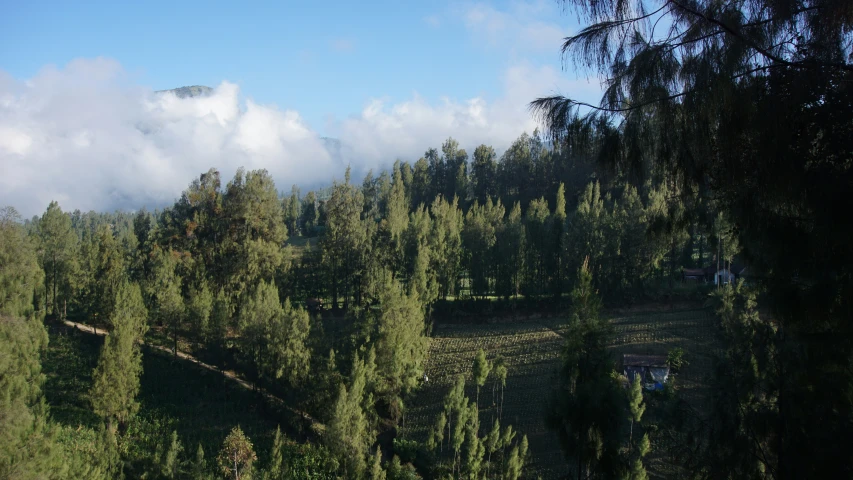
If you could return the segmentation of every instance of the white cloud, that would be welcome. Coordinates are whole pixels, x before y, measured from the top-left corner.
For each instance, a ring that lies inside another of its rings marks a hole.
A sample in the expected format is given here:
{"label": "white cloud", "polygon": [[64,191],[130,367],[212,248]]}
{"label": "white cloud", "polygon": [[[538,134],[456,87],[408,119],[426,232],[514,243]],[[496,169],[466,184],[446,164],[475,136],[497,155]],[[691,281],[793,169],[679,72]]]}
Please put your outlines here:
{"label": "white cloud", "polygon": [[561,41],[566,35],[566,30],[557,24],[545,19],[549,17],[558,18],[550,8],[541,3],[518,2],[513,4],[506,10],[500,10],[487,3],[470,4],[456,11],[456,15],[462,19],[466,27],[476,40],[481,40],[493,47],[506,48],[518,52],[556,52],[560,47]]}
{"label": "white cloud", "polygon": [[380,99],[372,99],[359,116],[332,123],[329,127],[342,142],[352,148],[351,154],[367,166],[380,166],[397,157],[410,161],[417,160],[428,147],[438,147],[451,135],[471,154],[476,146],[483,143],[493,146],[500,152],[505,149],[524,131],[531,133],[537,125],[528,111],[528,103],[536,97],[562,92],[581,98],[594,99],[599,91],[597,84],[581,81],[569,81],[551,66],[536,67],[526,62],[506,69],[503,78],[502,94],[493,101],[478,97],[462,100],[443,99],[437,103],[431,103],[416,94],[409,100],[392,104]]}
{"label": "white cloud", "polygon": [[62,69],[46,68],[29,80],[18,81],[0,72],[0,206],[13,205],[25,216],[42,213],[51,200],[57,200],[65,210],[100,210],[150,208],[171,204],[194,178],[211,167],[219,168],[225,183],[239,167],[268,169],[280,190],[287,191],[290,185],[315,186],[343,176],[344,163],[352,163],[354,179],[371,168],[388,167],[397,157],[414,162],[430,147],[439,147],[450,135],[471,153],[482,142],[502,151],[524,131],[531,132],[536,126],[526,107],[533,98],[557,92],[595,101],[598,88],[594,83],[567,80],[555,67],[519,63],[504,71],[502,92],[494,98],[441,99],[433,102],[417,95],[396,104],[385,99],[371,99],[360,114],[344,119],[328,119],[329,134],[342,140],[342,155],[330,154],[316,132],[306,125],[298,112],[241,100],[238,85],[223,81],[209,97],[181,99],[134,85],[116,61],[99,59],[75,61]]}
{"label": "white cloud", "polygon": [[327,180],[329,172],[339,169],[319,140],[304,123],[297,112],[246,102],[245,110],[240,108],[238,86],[224,81],[210,97],[180,99],[173,95],[161,95],[129,83],[120,65],[110,59],[75,60],[61,70],[49,66],[28,81],[16,81],[0,71],[0,205],[13,205],[26,216],[41,213],[51,200],[58,200],[64,209],[102,210],[170,205],[196,175],[212,167],[218,168],[226,182],[239,167],[268,169],[282,189],[293,183],[315,183]]}

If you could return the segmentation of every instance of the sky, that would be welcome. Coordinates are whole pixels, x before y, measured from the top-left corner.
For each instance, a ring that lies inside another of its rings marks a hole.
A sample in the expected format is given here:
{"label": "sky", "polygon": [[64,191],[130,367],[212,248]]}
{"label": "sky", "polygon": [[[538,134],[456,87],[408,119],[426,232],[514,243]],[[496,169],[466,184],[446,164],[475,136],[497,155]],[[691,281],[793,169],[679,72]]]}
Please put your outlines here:
{"label": "sky", "polygon": [[[452,135],[469,152],[483,142],[502,152],[523,132],[531,132],[537,126],[526,105],[537,97],[558,93],[596,104],[600,96],[599,80],[560,61],[561,40],[579,29],[576,16],[553,1],[503,2],[114,2],[7,2],[0,17],[0,206],[13,205],[25,217],[41,213],[52,199],[65,209],[98,210],[153,208],[171,204],[198,174],[216,166],[227,180],[238,167],[269,169],[280,191],[288,191],[293,183],[307,188],[340,179],[347,163],[356,175],[389,167],[396,158],[412,162]],[[152,92],[188,85],[207,85],[216,89],[209,98],[181,99]],[[319,138],[324,136],[338,138],[346,146],[343,159],[330,155]]]}

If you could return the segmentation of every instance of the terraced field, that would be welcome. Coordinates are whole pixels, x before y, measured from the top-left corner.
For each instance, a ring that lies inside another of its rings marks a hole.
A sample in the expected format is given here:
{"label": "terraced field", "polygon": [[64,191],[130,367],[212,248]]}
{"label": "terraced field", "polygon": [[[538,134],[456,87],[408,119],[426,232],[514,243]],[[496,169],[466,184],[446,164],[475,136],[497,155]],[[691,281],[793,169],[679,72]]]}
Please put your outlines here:
{"label": "terraced field", "polygon": [[[472,400],[475,396],[475,388],[471,379],[471,366],[476,353],[481,347],[491,360],[500,354],[506,361],[509,368],[505,392],[502,425],[512,424],[515,430],[528,435],[532,460],[525,473],[526,478],[558,478],[566,473],[565,462],[555,437],[545,426],[544,413],[553,376],[559,369],[564,327],[562,319],[542,319],[500,324],[439,324],[435,326],[426,371],[429,381],[412,401],[407,418],[406,436],[423,441],[441,409],[442,401],[457,374],[464,373],[468,379],[466,393]],[[608,314],[615,332],[610,347],[616,359],[624,353],[664,354],[676,345],[684,348],[690,363],[679,376],[678,383],[688,400],[701,406],[707,393],[707,376],[710,372],[714,356],[720,352],[714,317],[704,308],[636,314]],[[481,423],[489,426],[497,412],[492,396],[491,379],[480,391]],[[671,471],[660,454],[651,459],[652,475],[659,478]]]}

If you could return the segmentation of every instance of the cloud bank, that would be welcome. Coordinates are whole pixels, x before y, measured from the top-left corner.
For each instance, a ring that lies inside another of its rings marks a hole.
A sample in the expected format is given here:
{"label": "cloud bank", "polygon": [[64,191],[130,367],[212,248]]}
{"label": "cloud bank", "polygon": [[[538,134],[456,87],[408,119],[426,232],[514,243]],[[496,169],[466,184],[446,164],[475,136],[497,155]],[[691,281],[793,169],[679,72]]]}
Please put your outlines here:
{"label": "cloud bank", "polygon": [[211,167],[219,168],[224,180],[230,179],[238,167],[268,169],[280,190],[287,191],[292,184],[315,186],[343,176],[344,163],[353,165],[353,175],[362,175],[369,168],[387,167],[397,158],[414,161],[429,147],[437,147],[450,135],[469,151],[482,142],[503,150],[521,133],[536,128],[526,108],[531,98],[556,91],[590,89],[590,85],[572,85],[554,68],[519,65],[506,69],[502,94],[496,99],[475,98],[430,102],[414,93],[411,99],[394,104],[377,99],[369,100],[362,112],[347,119],[331,119],[326,129],[345,146],[343,155],[328,150],[319,135],[304,122],[298,112],[242,100],[238,86],[224,80],[209,97],[180,99],[171,94],[155,94],[151,89],[137,85],[116,61],[101,58],[77,60],[60,69],[48,66],[32,78],[21,82],[0,71],[0,204],[13,205],[26,217],[42,213],[51,200],[57,200],[64,209],[99,210],[151,208],[172,204],[193,178]]}

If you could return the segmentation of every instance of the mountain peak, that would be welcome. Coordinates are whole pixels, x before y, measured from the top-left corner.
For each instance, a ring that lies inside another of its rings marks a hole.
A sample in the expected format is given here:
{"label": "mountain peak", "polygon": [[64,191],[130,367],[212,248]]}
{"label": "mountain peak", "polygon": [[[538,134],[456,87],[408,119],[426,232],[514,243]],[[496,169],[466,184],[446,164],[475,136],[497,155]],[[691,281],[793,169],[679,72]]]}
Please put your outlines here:
{"label": "mountain peak", "polygon": [[203,97],[211,95],[213,92],[213,88],[207,86],[197,85],[187,86],[166,90],[157,91],[156,93],[163,93],[172,92],[179,98],[186,98]]}

